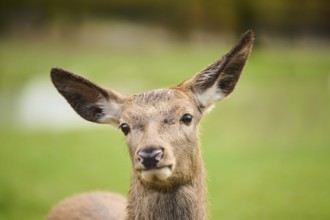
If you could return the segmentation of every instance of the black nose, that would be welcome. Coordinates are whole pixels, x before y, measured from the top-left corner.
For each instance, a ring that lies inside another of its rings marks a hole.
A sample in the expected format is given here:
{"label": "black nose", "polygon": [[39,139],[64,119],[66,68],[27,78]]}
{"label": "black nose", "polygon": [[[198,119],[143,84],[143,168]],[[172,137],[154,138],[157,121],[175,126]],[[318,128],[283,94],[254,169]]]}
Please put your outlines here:
{"label": "black nose", "polygon": [[148,169],[154,168],[156,167],[158,162],[162,159],[163,155],[163,150],[160,148],[149,147],[139,151],[138,152],[137,154],[139,162],[144,165],[145,168]]}

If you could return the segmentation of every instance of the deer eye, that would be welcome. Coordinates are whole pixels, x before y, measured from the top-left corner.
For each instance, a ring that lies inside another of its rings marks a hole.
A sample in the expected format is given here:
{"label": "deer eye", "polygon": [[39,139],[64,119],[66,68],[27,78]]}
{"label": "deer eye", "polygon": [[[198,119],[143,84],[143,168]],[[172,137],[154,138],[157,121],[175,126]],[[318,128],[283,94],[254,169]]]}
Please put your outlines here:
{"label": "deer eye", "polygon": [[191,124],[193,116],[187,113],[185,114],[184,114],[180,120],[180,122],[181,122],[188,126]]}
{"label": "deer eye", "polygon": [[123,123],[119,126],[120,128],[124,134],[125,135],[126,135],[130,132],[130,128],[128,124],[124,123]]}

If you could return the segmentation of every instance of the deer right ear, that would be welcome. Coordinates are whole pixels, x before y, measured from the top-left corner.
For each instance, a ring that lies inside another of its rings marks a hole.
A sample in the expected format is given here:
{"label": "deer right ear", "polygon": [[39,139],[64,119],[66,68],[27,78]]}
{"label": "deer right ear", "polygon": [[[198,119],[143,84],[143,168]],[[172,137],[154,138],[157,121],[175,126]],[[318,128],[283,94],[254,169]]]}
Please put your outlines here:
{"label": "deer right ear", "polygon": [[178,86],[191,90],[194,95],[199,103],[201,109],[207,108],[213,105],[215,101],[220,100],[227,96],[233,91],[242,71],[248,57],[252,48],[254,40],[254,35],[252,31],[247,31],[241,38],[233,48],[233,49],[224,56],[217,60],[212,64],[202,71],[194,76],[191,80],[185,82]]}
{"label": "deer right ear", "polygon": [[102,88],[99,86],[82,77],[69,72],[59,68],[52,68],[51,73],[51,78],[53,83],[59,92],[61,94],[62,94],[76,112],[83,118],[87,120],[92,122],[103,123],[108,123],[117,126],[119,125],[119,119],[121,115],[124,98],[120,95],[112,91]]}

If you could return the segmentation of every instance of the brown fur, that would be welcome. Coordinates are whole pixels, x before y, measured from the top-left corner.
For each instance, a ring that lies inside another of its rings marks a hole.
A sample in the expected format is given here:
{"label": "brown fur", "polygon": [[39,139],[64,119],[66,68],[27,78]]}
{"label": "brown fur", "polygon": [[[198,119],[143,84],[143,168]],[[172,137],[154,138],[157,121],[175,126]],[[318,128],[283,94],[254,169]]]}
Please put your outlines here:
{"label": "brown fur", "polygon": [[[155,220],[190,219],[203,220],[207,218],[204,178],[204,168],[200,150],[198,135],[198,125],[204,111],[209,107],[232,92],[238,80],[253,45],[253,32],[247,31],[231,51],[191,79],[175,87],[150,91],[126,97],[111,90],[104,89],[81,77],[58,68],[52,69],[51,74],[53,83],[60,93],[64,96],[79,115],[88,120],[100,123],[109,123],[115,126],[125,126],[126,139],[133,169],[126,210],[122,207],[125,202],[121,199],[115,201],[113,196],[105,196],[101,194],[86,195],[69,198],[55,207],[48,216],[47,220],[90,219],[84,216],[92,216],[94,220],[120,219],[125,215],[127,220]],[[154,167],[148,167],[142,162],[147,159],[140,155],[157,155],[152,157]],[[185,121],[183,117],[187,114],[192,117],[192,121]],[[119,207],[113,207],[120,200]],[[157,152],[157,154],[148,154],[148,152]]]}
{"label": "brown fur", "polygon": [[64,200],[53,208],[49,214],[46,219],[49,220],[69,219],[72,220],[96,220],[100,219],[115,220],[125,220],[125,213],[123,211],[127,205],[126,199],[119,195],[107,192],[90,192],[88,193],[78,194],[78,195],[68,198]]}

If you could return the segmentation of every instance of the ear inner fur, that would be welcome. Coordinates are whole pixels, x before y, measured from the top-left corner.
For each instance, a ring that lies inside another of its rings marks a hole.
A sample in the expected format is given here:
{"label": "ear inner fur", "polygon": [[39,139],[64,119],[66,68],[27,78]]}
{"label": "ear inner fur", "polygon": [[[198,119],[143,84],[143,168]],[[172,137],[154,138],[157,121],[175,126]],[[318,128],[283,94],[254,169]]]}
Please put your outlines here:
{"label": "ear inner fur", "polygon": [[222,99],[230,94],[234,89],[246,62],[254,42],[254,35],[252,31],[247,31],[232,49],[232,50],[222,57],[217,60],[202,71],[194,76],[192,79],[179,85],[179,87],[189,87],[190,89],[197,98],[202,108],[207,108],[213,104],[214,102]]}
{"label": "ear inner fur", "polygon": [[120,95],[112,91],[103,88],[80,76],[59,68],[53,68],[51,71],[51,78],[53,83],[57,89],[65,98],[76,112],[82,117],[87,120],[92,122],[105,123],[117,124],[119,120],[121,106],[123,102],[123,97]]}

